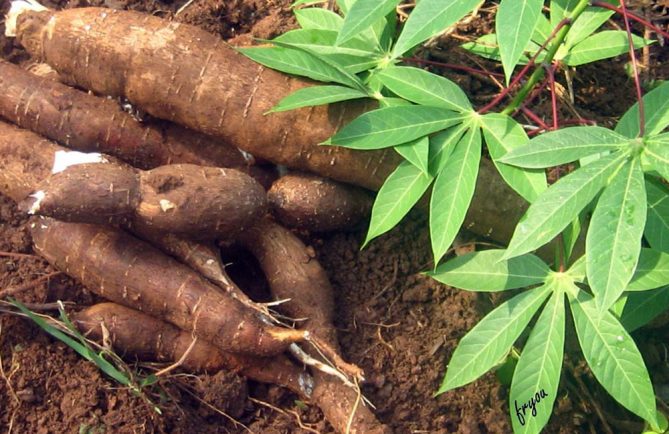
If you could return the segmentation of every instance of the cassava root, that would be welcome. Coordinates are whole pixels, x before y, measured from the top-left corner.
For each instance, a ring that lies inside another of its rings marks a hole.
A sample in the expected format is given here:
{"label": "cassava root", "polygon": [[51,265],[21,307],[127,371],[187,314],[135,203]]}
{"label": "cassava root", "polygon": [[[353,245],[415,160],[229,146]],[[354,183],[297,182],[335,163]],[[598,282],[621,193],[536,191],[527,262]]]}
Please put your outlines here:
{"label": "cassava root", "polygon": [[73,317],[74,323],[86,337],[102,343],[103,336],[108,336],[113,349],[125,356],[133,356],[143,361],[175,362],[183,358],[182,366],[187,370],[213,372],[222,369],[235,372],[256,381],[283,386],[305,398],[311,395],[313,388],[313,380],[308,373],[291,363],[285,356],[279,355],[269,358],[247,356],[221,351],[207,342],[199,340],[193,344],[193,335],[170,324],[133,309],[113,303],[100,303],[77,313]]}

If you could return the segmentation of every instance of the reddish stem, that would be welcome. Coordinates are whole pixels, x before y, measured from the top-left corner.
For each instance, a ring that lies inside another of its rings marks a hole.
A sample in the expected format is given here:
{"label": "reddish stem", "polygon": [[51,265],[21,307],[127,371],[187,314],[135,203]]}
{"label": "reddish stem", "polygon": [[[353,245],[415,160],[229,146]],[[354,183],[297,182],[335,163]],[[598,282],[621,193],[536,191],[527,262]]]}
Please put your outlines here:
{"label": "reddish stem", "polygon": [[597,121],[589,119],[567,119],[567,120],[560,121],[563,126],[568,125],[586,125],[595,126],[597,125]]}
{"label": "reddish stem", "polygon": [[643,101],[643,97],[639,73],[633,40],[629,20],[629,15],[624,0],[620,0],[621,9],[629,43],[629,52],[632,65],[636,91],[637,95],[639,118],[639,136],[643,137],[645,133],[645,113]]}
{"label": "reddish stem", "polygon": [[[631,12],[627,11],[626,15],[631,19],[638,22],[648,28],[649,28],[657,33],[662,35],[669,40],[669,33],[663,30],[659,27],[646,20],[639,16]],[[603,1],[592,0],[591,3],[592,6],[600,7],[614,11],[620,14],[625,14],[622,8],[619,8],[613,5]]]}
{"label": "reddish stem", "polygon": [[498,77],[504,77],[504,74],[489,71],[470,67],[464,65],[460,65],[421,59],[414,57],[409,58],[401,58],[402,61],[422,64],[429,65],[437,66],[449,69],[457,70],[461,70],[467,72],[477,74]]}
{"label": "reddish stem", "polygon": [[528,118],[539,126],[540,130],[545,130],[549,129],[549,125],[544,122],[538,115],[525,106],[522,106],[520,109]]}
{"label": "reddish stem", "polygon": [[557,100],[557,96],[555,86],[555,65],[551,65],[546,68],[547,72],[548,82],[551,96],[552,118],[553,122],[552,129],[556,131],[559,127],[559,122]]}
{"label": "reddish stem", "polygon": [[502,91],[488,104],[478,111],[480,115],[483,114],[490,110],[500,103],[521,80],[526,76],[528,72],[536,63],[536,59],[541,52],[546,49],[547,45],[551,42],[560,30],[571,22],[569,19],[563,19],[555,28],[546,40],[531,58],[522,70],[517,74],[508,87],[507,87]]}

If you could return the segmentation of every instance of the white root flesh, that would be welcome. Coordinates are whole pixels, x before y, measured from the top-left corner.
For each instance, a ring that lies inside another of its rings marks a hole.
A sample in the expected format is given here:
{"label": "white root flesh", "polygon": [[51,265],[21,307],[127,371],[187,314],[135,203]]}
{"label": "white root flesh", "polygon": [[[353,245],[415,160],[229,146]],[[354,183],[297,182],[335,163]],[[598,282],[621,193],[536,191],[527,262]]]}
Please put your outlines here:
{"label": "white root flesh", "polygon": [[16,37],[16,29],[17,19],[19,15],[26,11],[44,11],[49,10],[34,0],[19,0],[11,2],[10,9],[6,16],[5,23],[5,36],[10,37]]}
{"label": "white root flesh", "polygon": [[61,151],[63,150],[55,152],[54,162],[52,172],[54,174],[64,171],[68,167],[80,164],[95,163],[109,163],[109,160],[99,153],[86,153],[75,151]]}

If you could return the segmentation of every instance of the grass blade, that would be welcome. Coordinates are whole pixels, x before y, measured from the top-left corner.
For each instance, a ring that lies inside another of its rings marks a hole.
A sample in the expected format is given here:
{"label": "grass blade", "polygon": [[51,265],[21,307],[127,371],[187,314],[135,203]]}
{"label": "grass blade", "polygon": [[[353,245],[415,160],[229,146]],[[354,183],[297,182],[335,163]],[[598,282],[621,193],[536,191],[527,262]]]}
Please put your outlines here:
{"label": "grass blade", "polygon": [[588,281],[601,310],[606,310],[614,303],[626,288],[632,277],[640,255],[642,237],[646,216],[646,197],[643,173],[637,158],[622,167],[603,192],[594,211],[586,239],[586,265]]}

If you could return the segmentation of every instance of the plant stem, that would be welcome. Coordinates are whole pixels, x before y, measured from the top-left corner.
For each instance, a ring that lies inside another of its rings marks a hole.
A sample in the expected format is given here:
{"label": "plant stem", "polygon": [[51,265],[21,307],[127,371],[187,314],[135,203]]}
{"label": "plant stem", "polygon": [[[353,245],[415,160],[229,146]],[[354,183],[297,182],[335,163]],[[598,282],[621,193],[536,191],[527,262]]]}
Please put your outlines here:
{"label": "plant stem", "polygon": [[[523,68],[514,78],[511,82],[508,87],[504,88],[491,102],[479,110],[479,114],[483,114],[490,110],[506,97],[510,92],[526,75],[529,70],[536,64],[536,60],[539,55],[549,44],[560,30],[569,23],[569,19],[563,19],[553,31],[542,45],[531,58],[527,64]],[[530,90],[529,88],[526,93]]]}
{"label": "plant stem", "polygon": [[532,121],[538,125],[538,126],[541,130],[545,130],[549,129],[549,126],[537,115],[525,106],[521,106],[521,111]]}
{"label": "plant stem", "polygon": [[555,65],[551,65],[546,68],[548,72],[548,80],[551,97],[551,102],[553,122],[552,129],[556,131],[559,127],[559,124],[557,100],[557,96],[555,86]]}
{"label": "plant stem", "polygon": [[627,34],[629,45],[629,52],[631,61],[637,96],[639,121],[639,136],[642,137],[645,135],[645,114],[642,91],[641,87],[638,67],[632,35],[629,21],[629,17],[624,0],[620,0],[621,8]]}
{"label": "plant stem", "polygon": [[[565,38],[568,33],[572,23],[579,17],[589,4],[589,0],[580,0],[575,7],[571,15],[562,20],[553,32],[554,38],[543,63],[550,64]],[[536,68],[525,84],[507,107],[501,113],[509,115],[514,112],[520,105],[531,90],[544,76],[544,68]]]}
{"label": "plant stem", "polygon": [[[631,12],[627,11],[627,16],[631,19],[638,22],[646,27],[663,36],[669,40],[669,33],[657,26],[641,17]],[[620,14],[624,13],[622,9],[615,6],[606,2],[602,1],[593,0],[591,2],[592,6],[608,9]]]}

